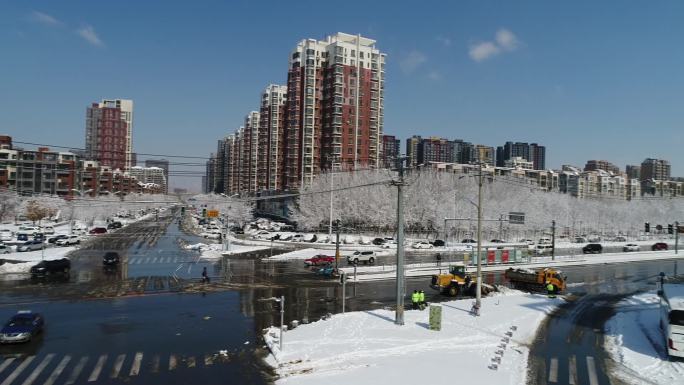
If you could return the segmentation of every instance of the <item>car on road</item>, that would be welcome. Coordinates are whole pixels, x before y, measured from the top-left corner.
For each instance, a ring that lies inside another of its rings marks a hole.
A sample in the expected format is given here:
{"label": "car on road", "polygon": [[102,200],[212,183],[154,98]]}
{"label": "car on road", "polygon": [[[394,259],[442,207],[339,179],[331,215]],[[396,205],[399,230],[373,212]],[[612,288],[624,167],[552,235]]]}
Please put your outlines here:
{"label": "car on road", "polygon": [[64,234],[60,234],[62,235],[59,235],[48,238],[47,242],[51,244],[55,244],[58,240],[68,238],[68,235]]}
{"label": "car on road", "polygon": [[55,242],[56,247],[57,246],[67,246],[71,245],[80,244],[80,237],[77,235],[69,235],[65,238],[60,239]]}
{"label": "car on road", "polygon": [[460,243],[476,243],[478,242],[472,239],[464,239],[460,241],[462,242]]}
{"label": "car on road", "polygon": [[623,236],[618,236],[613,240],[616,242],[625,242],[628,240]]}
{"label": "car on road", "polygon": [[433,246],[438,247],[444,247],[445,245],[445,241],[440,239],[437,239],[432,242],[431,242]]}
{"label": "car on road", "polygon": [[636,244],[632,243],[628,244],[626,244],[623,248],[623,252],[633,252],[640,251],[640,246]]}
{"label": "car on road", "polygon": [[494,243],[506,243],[506,241],[501,239],[493,239],[489,242]]}
{"label": "car on road", "polygon": [[602,253],[602,245],[598,243],[589,243],[583,247],[582,252],[585,254],[598,254]]}
{"label": "car on road", "polygon": [[41,232],[41,230],[39,227],[35,226],[20,226],[18,230],[20,230],[17,232],[21,232],[26,233],[30,235]]}
{"label": "car on road", "polygon": [[551,244],[552,242],[553,241],[549,238],[547,238],[543,237],[545,238],[540,238],[537,243],[538,244],[542,245],[547,244]]}
{"label": "car on road", "polygon": [[28,311],[20,311],[10,318],[0,331],[0,343],[17,343],[28,342],[34,337],[42,332],[44,327],[44,320],[41,314]]}
{"label": "car on road", "polygon": [[652,245],[651,250],[654,251],[668,250],[668,246],[666,243],[662,242],[659,242]]}
{"label": "car on road", "polygon": [[14,235],[12,231],[8,229],[0,229],[0,241],[9,241],[13,239],[13,235]]}
{"label": "car on road", "polygon": [[103,265],[106,266],[115,266],[119,265],[120,261],[120,257],[118,253],[116,252],[107,252],[103,257]]}
{"label": "car on road", "polygon": [[535,252],[537,255],[550,254],[551,254],[554,248],[553,245],[549,244],[540,244],[535,247]]}
{"label": "car on road", "polygon": [[11,247],[6,245],[2,243],[0,243],[0,253],[5,254],[11,253],[13,251]]}
{"label": "car on road", "polygon": [[31,266],[30,273],[32,278],[41,278],[50,276],[61,275],[68,277],[70,272],[71,264],[69,258],[60,258],[62,259],[49,260],[45,260],[40,262],[32,267]]}
{"label": "car on road", "polygon": [[374,264],[376,257],[376,253],[373,251],[357,251],[347,256],[347,260],[348,264],[358,264],[359,262],[363,262],[367,264]]}
{"label": "car on road", "polygon": [[104,227],[95,227],[89,231],[89,234],[94,235],[104,234],[107,233],[107,229]]}
{"label": "car on road", "polygon": [[111,229],[109,230],[115,229],[119,229],[123,227],[122,223],[117,221],[113,222],[112,222],[107,225],[107,229]]}
{"label": "car on road", "polygon": [[304,239],[304,234],[294,234],[290,240],[290,241],[295,242],[302,242]]}
{"label": "car on road", "polygon": [[586,238],[582,237],[575,237],[574,242],[577,243],[587,243],[587,242]]}
{"label": "car on road", "polygon": [[304,262],[306,266],[315,266],[324,265],[335,262],[335,257],[333,256],[321,255],[317,255],[313,257],[308,259],[305,259]]}
{"label": "car on road", "polygon": [[419,242],[415,242],[412,244],[412,248],[417,249],[430,249],[434,247],[433,245],[426,241],[417,241]]}
{"label": "car on road", "polygon": [[17,246],[17,251],[20,252],[34,251],[43,249],[45,247],[42,241],[34,240],[30,240],[32,241],[27,241]]}

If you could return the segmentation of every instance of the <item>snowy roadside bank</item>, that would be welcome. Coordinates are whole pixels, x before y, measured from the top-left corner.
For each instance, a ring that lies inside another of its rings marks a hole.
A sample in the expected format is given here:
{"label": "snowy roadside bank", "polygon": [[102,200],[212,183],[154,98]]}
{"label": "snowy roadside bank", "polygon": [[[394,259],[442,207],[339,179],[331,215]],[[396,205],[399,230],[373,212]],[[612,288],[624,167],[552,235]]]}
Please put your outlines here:
{"label": "snowy roadside bank", "polygon": [[[278,347],[279,330],[275,327],[269,328],[264,337],[272,353],[265,361],[274,368],[280,379],[275,384],[376,384],[380,383],[403,384],[429,383],[433,385],[454,383],[454,375],[458,374],[458,383],[489,384],[526,384],[528,348],[540,323],[563,299],[550,299],[544,296],[509,290],[506,294],[483,298],[482,316],[474,318],[469,312],[473,299],[442,302],[442,331],[428,330],[429,311],[410,310],[405,312],[405,326],[394,325],[394,312],[384,309],[337,314],[328,319],[297,327],[284,333],[282,353]],[[490,366],[498,356],[500,360],[495,370]]]}
{"label": "snowy roadside bank", "polygon": [[[31,267],[35,265],[42,260],[51,260],[64,258],[67,254],[75,249],[75,247],[61,247],[59,248],[50,248],[43,251],[18,252],[0,255],[0,258],[11,262],[7,262],[1,265],[0,266],[0,274],[24,274],[29,272]],[[11,263],[17,261],[21,263]]]}
{"label": "snowy roadside bank", "polygon": [[655,292],[640,294],[627,298],[616,305],[616,315],[605,324],[605,347],[613,362],[612,374],[618,378],[629,384],[684,384],[684,361],[671,361],[667,359],[664,334],[659,327],[660,313],[659,298]]}

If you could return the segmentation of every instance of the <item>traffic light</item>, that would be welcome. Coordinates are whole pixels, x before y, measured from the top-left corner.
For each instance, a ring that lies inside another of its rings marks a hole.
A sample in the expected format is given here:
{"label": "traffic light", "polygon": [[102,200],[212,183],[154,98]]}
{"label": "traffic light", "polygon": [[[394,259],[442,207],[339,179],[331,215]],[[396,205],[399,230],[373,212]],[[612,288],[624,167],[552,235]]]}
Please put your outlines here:
{"label": "traffic light", "polygon": [[651,232],[650,231],[650,224],[651,223],[647,222],[645,224],[645,230],[643,230],[647,233]]}
{"label": "traffic light", "polygon": [[184,215],[185,213],[185,208],[186,210],[185,206],[182,206],[181,209],[181,214]]}
{"label": "traffic light", "polygon": [[668,224],[668,234],[672,235],[673,233],[674,235],[674,226],[672,224]]}
{"label": "traffic light", "polygon": [[202,217],[206,217],[207,213],[207,209],[205,208],[203,208],[202,211]]}

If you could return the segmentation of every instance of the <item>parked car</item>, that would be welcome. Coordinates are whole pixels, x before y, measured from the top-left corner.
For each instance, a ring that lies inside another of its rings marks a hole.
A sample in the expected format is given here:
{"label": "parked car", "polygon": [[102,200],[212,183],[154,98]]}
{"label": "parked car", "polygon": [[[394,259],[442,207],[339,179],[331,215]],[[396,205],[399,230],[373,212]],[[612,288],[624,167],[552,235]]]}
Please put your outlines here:
{"label": "parked car", "polygon": [[547,238],[543,237],[545,238],[540,238],[537,243],[537,244],[541,245],[550,244],[552,243],[552,240],[549,238]]}
{"label": "parked car", "polygon": [[60,235],[59,235],[48,238],[47,242],[51,244],[55,244],[58,240],[68,238],[68,235],[62,234]]}
{"label": "parked car", "polygon": [[0,253],[3,254],[7,254],[12,252],[12,248],[11,247],[4,244],[0,243]]}
{"label": "parked car", "polygon": [[587,239],[583,237],[575,237],[574,241],[576,242],[574,243],[587,243]]}
{"label": "parked car", "polygon": [[42,231],[45,234],[50,235],[55,233],[54,227],[49,225],[45,226],[43,226]]}
{"label": "parked car", "polygon": [[658,242],[658,243],[653,244],[651,248],[653,252],[654,251],[668,250],[668,246],[666,243],[662,242]]}
{"label": "parked car", "polygon": [[335,261],[335,257],[331,256],[321,255],[317,255],[313,257],[308,259],[304,260],[305,265],[310,266],[314,266],[325,265],[329,263],[334,263]]}
{"label": "parked car", "polygon": [[41,232],[41,230],[39,227],[33,226],[28,226],[24,225],[19,227],[19,232],[26,233],[30,235],[32,235],[36,233]]}
{"label": "parked car", "polygon": [[582,250],[584,254],[597,254],[602,253],[602,245],[598,243],[590,243],[585,246],[584,246]]}
{"label": "parked car", "polygon": [[70,272],[70,268],[71,266],[69,258],[60,258],[62,259],[50,260],[45,260],[40,262],[32,267],[31,266],[30,273],[33,278],[37,278],[50,276],[57,275],[61,275],[68,276]]}
{"label": "parked car", "polygon": [[43,331],[44,325],[44,320],[41,314],[28,311],[20,311],[10,318],[0,331],[0,343],[16,343],[27,342]]}
{"label": "parked car", "polygon": [[397,246],[397,245],[396,241],[392,240],[393,241],[388,241],[380,246],[381,248],[385,249],[396,248]]}
{"label": "parked car", "polygon": [[613,240],[616,242],[625,242],[628,240],[623,236],[618,236]]}
{"label": "parked car", "polygon": [[22,252],[40,250],[44,248],[44,246],[43,242],[35,240],[30,240],[32,241],[27,241],[17,246],[17,250],[18,252]]}
{"label": "parked car", "polygon": [[29,239],[29,235],[28,233],[18,232],[17,235],[17,240],[20,241],[28,241]]}
{"label": "parked car", "polygon": [[550,254],[552,253],[553,249],[553,245],[549,244],[540,244],[535,247],[535,252],[537,255]]}
{"label": "parked car", "polygon": [[445,242],[443,240],[437,239],[432,242],[432,244],[433,246],[438,247],[443,247],[445,246]]}
{"label": "parked car", "polygon": [[623,247],[623,251],[625,252],[629,252],[640,251],[640,246],[636,244],[630,243],[631,244],[627,244]]}
{"label": "parked car", "polygon": [[497,239],[493,239],[489,242],[494,243],[506,243],[506,241],[505,240]]}
{"label": "parked car", "polygon": [[290,240],[290,241],[295,242],[299,242],[303,241],[304,237],[304,234],[294,234]]}
{"label": "parked car", "polygon": [[357,251],[352,254],[347,256],[347,262],[350,264],[358,264],[359,262],[363,262],[367,264],[374,264],[376,255],[374,251]]}
{"label": "parked car", "polygon": [[535,242],[531,239],[523,239],[519,241],[521,242],[519,243],[524,243],[529,246],[534,246],[535,244]]}
{"label": "parked car", "polygon": [[380,246],[386,243],[386,240],[382,238],[374,238],[371,243],[374,245],[379,246]]}
{"label": "parked car", "polygon": [[0,241],[8,241],[12,240],[13,236],[13,232],[11,230],[7,229],[1,229],[0,232]]}
{"label": "parked car", "polygon": [[94,235],[104,234],[107,233],[107,229],[104,227],[95,227],[89,231],[89,234]]}
{"label": "parked car", "polygon": [[463,243],[476,243],[478,242],[472,239],[464,239],[460,242]]}
{"label": "parked car", "polygon": [[122,223],[117,221],[113,222],[112,222],[107,225],[107,229],[119,229],[123,227]]}
{"label": "parked car", "polygon": [[117,266],[120,262],[120,258],[118,253],[116,252],[107,252],[103,257],[103,265],[106,266]]}
{"label": "parked car", "polygon": [[417,241],[419,242],[415,242],[412,244],[412,248],[417,249],[429,249],[433,248],[433,245],[426,241]]}
{"label": "parked car", "polygon": [[67,246],[71,245],[80,244],[80,237],[77,235],[69,235],[64,238],[60,239],[55,242],[55,245],[60,246]]}

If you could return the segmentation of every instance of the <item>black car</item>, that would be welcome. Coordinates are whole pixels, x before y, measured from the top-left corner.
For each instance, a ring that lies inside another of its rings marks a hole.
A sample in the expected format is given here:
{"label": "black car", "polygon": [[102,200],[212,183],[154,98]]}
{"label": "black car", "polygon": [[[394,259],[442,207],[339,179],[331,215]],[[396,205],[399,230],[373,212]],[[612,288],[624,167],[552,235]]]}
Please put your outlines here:
{"label": "black car", "polygon": [[376,238],[372,240],[372,244],[378,246],[380,246],[386,243],[386,240],[382,238]]}
{"label": "black car", "polygon": [[437,247],[443,247],[445,246],[445,242],[443,240],[437,239],[430,243],[434,246]]}
{"label": "black car", "polygon": [[107,229],[119,229],[123,226],[121,222],[115,221],[117,222],[112,222],[108,224]]}
{"label": "black car", "polygon": [[668,246],[666,243],[662,242],[658,242],[651,246],[652,251],[668,250]]}
{"label": "black car", "polygon": [[69,276],[71,264],[69,258],[61,258],[63,259],[49,260],[42,261],[31,268],[30,271],[32,278],[52,276],[55,275],[60,275]]}
{"label": "black car", "polygon": [[53,244],[57,242],[57,241],[61,239],[65,239],[68,238],[68,235],[66,235],[62,234],[64,235],[59,235],[52,237],[51,236],[48,240],[48,243]]}
{"label": "black car", "polygon": [[119,254],[115,252],[106,252],[103,258],[103,265],[106,266],[115,266],[119,264],[120,260]]}
{"label": "black car", "polygon": [[602,253],[602,245],[597,243],[591,243],[584,246],[582,250],[584,254],[598,254]]}
{"label": "black car", "polygon": [[476,243],[478,242],[472,239],[464,239],[460,242],[463,243]]}

